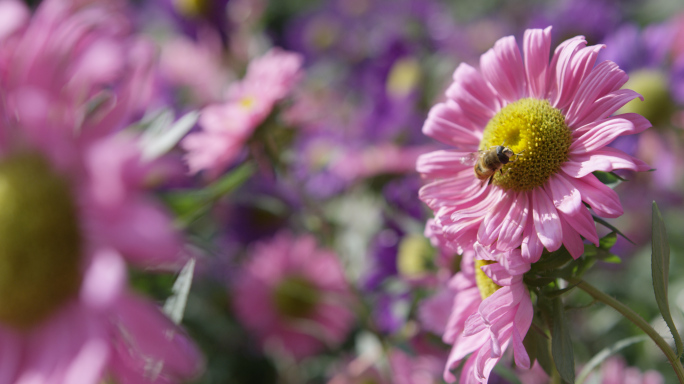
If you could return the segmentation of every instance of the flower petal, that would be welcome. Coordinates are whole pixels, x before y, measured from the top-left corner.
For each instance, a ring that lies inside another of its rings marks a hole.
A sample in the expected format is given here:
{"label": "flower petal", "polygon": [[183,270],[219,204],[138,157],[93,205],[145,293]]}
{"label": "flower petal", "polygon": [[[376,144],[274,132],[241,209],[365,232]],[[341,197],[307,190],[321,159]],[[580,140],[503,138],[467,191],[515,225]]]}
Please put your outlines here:
{"label": "flower petal", "polygon": [[454,72],[453,77],[454,83],[446,90],[446,96],[458,104],[465,115],[472,119],[472,121],[484,127],[489,119],[501,108],[502,102],[499,96],[487,83],[480,72],[468,64],[461,63]]}
{"label": "flower petal", "polygon": [[558,249],[562,242],[562,229],[557,210],[552,201],[542,188],[535,188],[532,193],[533,215],[534,225],[539,239],[546,249],[550,251],[554,251]]}
{"label": "flower petal", "polygon": [[440,150],[420,155],[416,162],[416,170],[428,177],[433,178],[453,176],[455,174],[465,169],[472,168],[472,165],[468,162],[473,152],[461,152]]}
{"label": "flower petal", "polygon": [[480,67],[483,76],[502,97],[509,102],[513,102],[518,100],[524,96],[526,92],[525,73],[522,59],[519,48],[513,36],[508,36],[498,40],[493,47],[481,56],[480,63]]}
{"label": "flower petal", "polygon": [[584,244],[579,234],[568,224],[566,220],[561,215],[561,222],[563,230],[563,243],[566,248],[574,260],[578,258],[584,253]]}
{"label": "flower petal", "polygon": [[529,97],[541,99],[545,98],[547,89],[546,82],[549,61],[551,42],[551,28],[550,26],[543,30],[539,29],[529,29],[525,31],[523,41],[523,47],[525,63],[525,70],[527,81],[527,88]]}
{"label": "flower petal", "polygon": [[599,241],[594,221],[590,213],[586,208],[582,208],[571,214],[567,214],[560,212],[561,217],[581,235],[586,239],[598,246]]}
{"label": "flower petal", "polygon": [[469,118],[465,117],[462,108],[456,103],[452,101],[444,103],[440,103],[432,107],[423,126],[422,131],[426,136],[433,138],[445,144],[453,146],[458,148],[463,147],[471,147],[476,150],[482,135],[482,128],[473,122]]}
{"label": "flower petal", "polygon": [[515,248],[519,246],[522,240],[522,234],[526,223],[529,210],[529,199],[526,192],[521,192],[515,195],[514,201],[508,213],[505,217],[502,223],[499,236],[496,245],[497,249],[502,251]]}
{"label": "flower petal", "polygon": [[[583,154],[602,148],[614,140],[617,136],[640,133],[651,126],[650,122],[638,114],[631,113],[627,113],[591,123],[577,129],[574,133],[575,138],[570,147],[570,155]],[[576,136],[579,132],[580,136]]]}
{"label": "flower petal", "polygon": [[552,200],[555,206],[559,211],[571,214],[582,208],[581,196],[579,191],[566,180],[565,177],[559,174],[555,174],[550,177],[545,186],[545,190],[549,193]]}
{"label": "flower petal", "polygon": [[618,149],[610,147],[606,147],[589,153],[581,154],[574,154],[570,156],[568,161],[561,166],[562,171],[574,178],[581,178],[595,171],[600,171],[609,172],[618,169],[624,169],[643,172],[652,169],[649,165],[638,159],[628,155]]}
{"label": "flower petal", "polygon": [[555,74],[556,80],[556,89],[551,88],[552,106],[559,109],[565,109],[573,100],[580,84],[594,66],[598,52],[605,46],[601,45],[586,47],[586,42],[582,36],[580,39],[575,38],[570,40],[567,45],[560,50],[556,49],[557,63]]}
{"label": "flower petal", "polygon": [[620,217],[623,213],[623,209],[620,202],[618,194],[614,190],[602,183],[593,174],[589,174],[583,177],[579,178],[568,177],[568,181],[576,187],[580,191],[583,201],[590,205],[594,212],[601,217],[611,218]]}

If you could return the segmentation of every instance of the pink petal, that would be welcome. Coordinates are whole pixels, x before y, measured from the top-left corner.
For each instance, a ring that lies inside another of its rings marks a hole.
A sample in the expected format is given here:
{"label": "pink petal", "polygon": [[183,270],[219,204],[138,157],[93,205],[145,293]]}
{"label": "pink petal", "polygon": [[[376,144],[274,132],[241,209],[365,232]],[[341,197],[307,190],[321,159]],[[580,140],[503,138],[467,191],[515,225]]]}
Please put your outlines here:
{"label": "pink petal", "polygon": [[547,72],[549,61],[551,42],[551,28],[550,26],[543,30],[539,29],[529,29],[525,31],[523,41],[523,47],[525,63],[525,71],[527,80],[528,92],[529,97],[540,99],[545,99],[547,88],[546,84]]}
{"label": "pink petal", "polygon": [[120,255],[112,249],[104,249],[96,252],[85,274],[81,288],[80,296],[83,303],[94,309],[100,310],[108,308],[117,300],[125,285],[126,281],[126,266]]}
{"label": "pink petal", "polygon": [[586,239],[598,246],[598,241],[599,241],[594,221],[590,213],[586,208],[582,208],[571,214],[560,213],[563,218],[581,235]]}
{"label": "pink petal", "polygon": [[563,231],[563,243],[570,254],[574,259],[579,258],[584,252],[584,244],[579,234],[564,220],[562,215],[561,220]]}
{"label": "pink petal", "polygon": [[571,214],[582,208],[581,196],[579,190],[577,189],[565,179],[565,177],[559,174],[555,174],[550,177],[545,186],[545,189],[549,194],[555,206],[559,211]]}
{"label": "pink petal", "polygon": [[69,365],[65,374],[63,384],[87,384],[99,382],[102,376],[110,355],[110,347],[108,341],[102,338],[92,338],[85,343]]}
{"label": "pink petal", "polygon": [[523,340],[531,325],[534,312],[531,300],[528,296],[522,298],[516,312],[516,315],[514,321],[514,327],[512,335],[512,343],[516,365],[528,369],[530,368],[530,359],[523,344]]}
{"label": "pink petal", "polygon": [[498,237],[502,223],[509,214],[511,207],[515,200],[515,195],[511,193],[506,193],[501,200],[497,202],[495,206],[488,211],[478,231],[478,241],[485,245],[491,245]]}
{"label": "pink petal", "polygon": [[496,246],[498,250],[503,250],[517,248],[522,240],[522,235],[529,211],[528,205],[529,199],[525,192],[519,192],[516,196],[508,214],[504,219],[501,228],[499,237]]}
{"label": "pink petal", "polygon": [[581,83],[594,66],[598,52],[605,46],[601,45],[586,47],[586,41],[583,39],[571,40],[567,46],[562,50],[558,56],[558,61],[556,71],[556,81],[558,85],[557,92],[552,104],[555,108],[564,109],[572,102]]}
{"label": "pink petal", "polygon": [[519,48],[513,36],[508,36],[498,40],[493,47],[481,56],[480,61],[480,67],[483,76],[502,97],[509,102],[517,101],[525,95],[526,89],[524,68]]}
{"label": "pink petal", "polygon": [[469,118],[465,116],[462,108],[456,103],[452,101],[448,101],[445,103],[440,103],[432,107],[423,126],[422,131],[426,136],[430,137],[449,145],[459,148],[471,147],[476,150],[482,137],[482,126],[473,123]]}
{"label": "pink petal", "polygon": [[561,170],[574,178],[581,178],[595,171],[600,171],[609,172],[618,169],[625,169],[641,172],[651,170],[650,166],[639,159],[632,157],[617,149],[610,147],[606,147],[586,154],[572,154],[567,162],[561,166]]}
{"label": "pink petal", "polygon": [[[584,80],[580,86],[575,97],[566,114],[566,123],[570,127],[578,127],[597,119],[588,117],[598,107],[593,104],[605,96],[618,90],[627,81],[628,77],[616,64],[610,61],[604,61],[595,67]],[[607,117],[610,113],[602,117]]]}
{"label": "pink petal", "polygon": [[532,192],[533,215],[534,225],[539,239],[546,249],[550,251],[554,251],[558,249],[562,242],[562,229],[556,208],[551,200],[542,188],[535,188]]}
{"label": "pink petal", "polygon": [[425,154],[419,156],[416,162],[416,170],[428,177],[433,178],[441,178],[451,176],[460,171],[474,167],[468,161],[473,152],[465,152],[445,151],[436,151]]}
{"label": "pink petal", "polygon": [[447,97],[456,102],[462,109],[463,113],[467,114],[471,118],[473,122],[483,126],[488,122],[501,107],[502,103],[498,95],[487,83],[480,72],[468,64],[462,63],[457,67],[453,75],[454,83],[447,89],[446,93]]}
{"label": "pink petal", "polygon": [[[543,246],[539,238],[535,229],[533,215],[529,215],[523,231],[523,238],[521,248],[523,258],[528,262],[533,263],[539,260],[543,251]],[[531,193],[528,199],[532,199]]]}
{"label": "pink petal", "polygon": [[614,190],[602,183],[592,174],[579,178],[568,177],[568,181],[572,184],[580,191],[583,201],[590,205],[596,214],[602,217],[613,218],[623,215],[623,209],[620,202],[618,194]]}
{"label": "pink petal", "polygon": [[24,346],[21,337],[15,332],[4,329],[0,327],[0,383],[14,383],[21,363],[21,358],[24,354]]}
{"label": "pink petal", "polygon": [[576,130],[582,134],[574,140],[570,147],[570,155],[583,154],[602,148],[614,140],[617,136],[640,133],[652,125],[642,116],[632,113],[612,117],[599,121],[593,122]]}

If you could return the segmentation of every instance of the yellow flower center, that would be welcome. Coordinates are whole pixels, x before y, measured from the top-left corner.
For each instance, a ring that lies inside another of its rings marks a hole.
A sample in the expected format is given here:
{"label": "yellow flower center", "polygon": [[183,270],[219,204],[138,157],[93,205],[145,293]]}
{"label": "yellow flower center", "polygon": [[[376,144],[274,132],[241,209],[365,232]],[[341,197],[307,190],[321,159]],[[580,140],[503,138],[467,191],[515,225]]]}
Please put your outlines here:
{"label": "yellow flower center", "polygon": [[496,263],[495,261],[483,260],[475,260],[475,273],[476,283],[479,290],[481,294],[482,300],[484,300],[496,292],[501,286],[498,285],[482,271],[481,267],[487,265]]}
{"label": "yellow flower center", "polygon": [[305,317],[311,314],[319,302],[320,295],[318,289],[308,280],[304,278],[294,276],[285,279],[277,285],[273,293],[272,300],[278,312],[286,317],[293,318],[300,318]]}
{"label": "yellow flower center", "polygon": [[0,323],[19,329],[27,329],[43,321],[67,301],[77,295],[81,282],[80,260],[82,251],[77,211],[67,181],[55,172],[41,156],[34,154],[23,154],[12,156],[0,162]]}
{"label": "yellow flower center", "polygon": [[553,108],[547,100],[529,98],[519,100],[506,106],[493,117],[486,126],[480,146],[480,150],[486,150],[501,145],[508,147],[517,155],[511,158],[509,163],[502,168],[502,172],[497,172],[494,176],[492,183],[506,190],[521,191],[529,191],[544,184],[550,176],[557,172],[568,157],[569,148],[572,142],[571,133],[565,122],[565,118],[559,109]]}

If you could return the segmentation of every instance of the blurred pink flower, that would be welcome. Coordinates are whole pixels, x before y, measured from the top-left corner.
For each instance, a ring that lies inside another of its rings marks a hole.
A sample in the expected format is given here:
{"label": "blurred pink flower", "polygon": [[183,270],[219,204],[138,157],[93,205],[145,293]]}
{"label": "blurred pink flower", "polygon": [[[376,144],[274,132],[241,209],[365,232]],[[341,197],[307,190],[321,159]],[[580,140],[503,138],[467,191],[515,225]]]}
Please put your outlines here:
{"label": "blurred pink flower", "polygon": [[514,353],[516,365],[527,368],[531,367],[529,357],[523,345],[523,340],[532,322],[533,310],[530,296],[522,280],[523,275],[529,268],[529,264],[522,259],[519,249],[495,256],[479,245],[477,251],[477,258],[486,260],[489,264],[475,259],[476,253],[468,250],[463,256],[460,272],[453,277],[448,288],[452,295],[452,310],[442,341],[453,346],[444,373],[444,379],[448,382],[452,382],[456,379],[451,370],[457,368],[465,357],[472,353],[466,362],[461,373],[459,383],[463,384],[478,383],[486,383],[491,371],[511,343]]}
{"label": "blurred pink flower", "polygon": [[[618,356],[614,356],[603,362],[600,374],[601,378],[599,382],[602,384],[664,384],[664,377],[659,372],[651,370],[642,373],[639,368],[633,367],[629,367],[622,358]],[[593,376],[589,376],[587,380],[591,381]]]}
{"label": "blurred pink flower", "polygon": [[236,314],[246,328],[252,331],[264,345],[277,347],[299,359],[318,352],[325,346],[334,347],[344,340],[354,320],[353,314],[349,309],[351,296],[342,267],[335,254],[330,251],[318,249],[314,238],[310,236],[295,238],[288,234],[280,234],[268,243],[261,243],[256,246],[249,261],[235,285],[235,306]]}
{"label": "blurred pink flower", "polygon": [[394,349],[390,354],[389,359],[392,372],[392,378],[391,382],[394,384],[433,384],[439,382],[441,372],[443,369],[443,361],[435,356],[425,355],[411,356],[398,349]]}
{"label": "blurred pink flower", "polygon": [[434,148],[431,146],[424,146],[402,147],[388,143],[380,143],[382,144],[361,149],[350,149],[341,154],[331,166],[331,171],[346,181],[351,182],[383,174],[398,174],[411,173],[415,172],[416,158]]}
{"label": "blurred pink flower", "polygon": [[176,36],[162,43],[162,50],[160,60],[160,73],[173,85],[187,88],[193,98],[189,101],[194,105],[204,106],[209,103],[218,102],[221,98],[228,81],[229,74],[222,65],[221,57],[222,51],[220,36],[207,30],[197,42],[181,36]]}
{"label": "blurred pink flower", "polygon": [[184,262],[180,235],[173,230],[170,216],[144,190],[161,169],[156,162],[142,163],[137,143],[129,137],[112,135],[126,123],[128,113],[142,107],[145,100],[138,94],[142,70],[124,18],[112,8],[114,3],[76,5],[62,0],[45,0],[25,23],[0,37],[0,220],[0,341],[0,383],[100,383],[107,375],[122,383],[169,383],[193,377],[201,367],[199,352],[155,304],[138,297],[127,289],[126,261],[149,268],[176,268]]}
{"label": "blurred pink flower", "polygon": [[[575,258],[582,254],[584,247],[581,236],[597,245],[598,237],[590,212],[582,203],[587,203],[596,215],[612,218],[619,216],[623,211],[617,194],[598,180],[591,172],[621,169],[645,171],[651,168],[645,163],[607,145],[619,136],[640,133],[651,125],[646,119],[636,114],[611,115],[629,101],[639,96],[636,92],[621,88],[628,76],[612,62],[605,61],[595,66],[596,57],[602,46],[586,46],[586,41],[580,36],[567,40],[557,47],[550,61],[551,27],[544,30],[532,29],[525,31],[522,55],[513,36],[502,38],[480,58],[480,70],[463,63],[454,72],[454,82],[446,92],[447,100],[433,107],[423,128],[425,134],[454,147],[457,151],[438,151],[420,156],[416,169],[432,181],[421,189],[420,197],[435,213],[435,222],[443,228],[444,237],[457,247],[469,247],[476,242],[504,251],[521,246],[523,258],[529,262],[537,262],[544,248],[554,252],[563,244]],[[479,150],[488,151],[500,145],[508,147],[517,155],[489,180],[479,180],[473,168]]]}
{"label": "blurred pink flower", "polygon": [[204,130],[189,135],[180,143],[188,152],[186,158],[191,172],[196,173],[202,170],[208,170],[210,177],[216,177],[238,154],[254,131],[269,115],[277,102],[286,97],[299,78],[303,58],[298,54],[282,50],[274,47],[263,56],[250,62],[244,79],[232,85],[228,90],[226,102],[209,106],[203,109],[199,124]]}

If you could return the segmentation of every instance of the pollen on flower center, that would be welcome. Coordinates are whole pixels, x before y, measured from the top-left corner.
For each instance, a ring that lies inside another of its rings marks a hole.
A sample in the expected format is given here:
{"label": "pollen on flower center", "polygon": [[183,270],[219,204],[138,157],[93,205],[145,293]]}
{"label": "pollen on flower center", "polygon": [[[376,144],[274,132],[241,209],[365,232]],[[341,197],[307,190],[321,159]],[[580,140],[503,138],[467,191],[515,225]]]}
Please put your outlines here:
{"label": "pollen on flower center", "polygon": [[22,154],[12,156],[0,162],[0,323],[19,329],[26,329],[40,323],[68,300],[77,295],[81,281],[80,261],[81,253],[81,241],[76,209],[67,181],[54,172],[41,156],[34,154]]}
{"label": "pollen on flower center", "polygon": [[300,318],[311,314],[319,301],[319,292],[311,282],[302,277],[292,276],[285,279],[278,284],[274,290],[272,299],[275,306],[279,313],[287,317],[294,318]]}
{"label": "pollen on flower center", "polygon": [[527,191],[544,184],[550,176],[557,172],[568,157],[569,148],[572,142],[571,133],[565,122],[565,118],[561,111],[551,106],[547,100],[529,98],[519,100],[506,106],[493,117],[486,126],[480,146],[480,150],[485,150],[500,145],[505,145],[518,154],[494,176],[492,183],[506,190]]}
{"label": "pollen on flower center", "polygon": [[484,300],[496,292],[501,286],[498,285],[482,271],[481,267],[487,265],[495,263],[495,261],[483,260],[479,260],[475,259],[475,273],[476,283],[481,295],[483,301]]}

